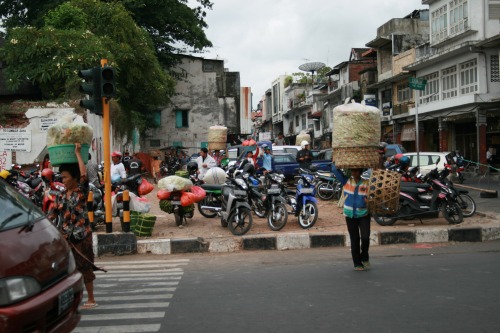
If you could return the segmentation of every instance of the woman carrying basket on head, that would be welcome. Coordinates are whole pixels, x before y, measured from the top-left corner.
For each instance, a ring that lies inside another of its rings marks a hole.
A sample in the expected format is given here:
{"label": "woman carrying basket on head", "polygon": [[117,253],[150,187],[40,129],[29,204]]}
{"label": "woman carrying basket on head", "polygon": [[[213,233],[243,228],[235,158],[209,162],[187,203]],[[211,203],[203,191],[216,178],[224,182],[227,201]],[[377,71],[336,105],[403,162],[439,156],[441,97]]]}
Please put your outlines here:
{"label": "woman carrying basket on head", "polygon": [[370,230],[370,216],[367,207],[368,180],[361,179],[361,175],[363,170],[359,168],[350,169],[351,173],[350,179],[341,171],[335,167],[335,162],[332,163],[332,171],[343,186],[343,195],[345,199],[344,204],[343,212],[345,216],[351,244],[351,252],[355,271],[363,271],[370,268],[369,256]]}
{"label": "woman carrying basket on head", "polygon": [[61,164],[59,167],[63,183],[66,189],[65,192],[59,194],[56,205],[50,210],[48,215],[49,219],[53,221],[64,236],[70,245],[75,259],[77,269],[82,273],[85,286],[87,291],[88,299],[82,306],[83,309],[89,309],[97,307],[93,291],[93,281],[95,278],[94,270],[98,268],[93,264],[94,260],[91,226],[88,218],[87,201],[89,190],[89,184],[86,172],[86,167],[84,163],[80,152],[81,148],[81,144],[75,143],[75,154],[79,163]]}

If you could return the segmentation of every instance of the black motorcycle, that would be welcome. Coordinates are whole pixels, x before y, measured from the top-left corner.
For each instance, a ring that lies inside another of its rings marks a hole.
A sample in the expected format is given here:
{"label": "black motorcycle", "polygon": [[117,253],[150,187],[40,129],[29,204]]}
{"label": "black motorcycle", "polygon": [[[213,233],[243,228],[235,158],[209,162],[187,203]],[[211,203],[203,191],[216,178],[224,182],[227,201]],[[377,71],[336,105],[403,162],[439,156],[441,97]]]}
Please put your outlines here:
{"label": "black motorcycle", "polygon": [[373,214],[375,221],[379,224],[385,226],[393,225],[399,219],[411,219],[418,216],[427,215],[431,215],[436,218],[441,210],[446,220],[451,224],[460,224],[463,220],[463,215],[462,210],[457,200],[457,192],[451,189],[439,180],[439,173],[437,167],[423,178],[423,183],[403,182],[401,184],[399,200],[399,210],[394,214]]}
{"label": "black motorcycle", "polygon": [[266,213],[269,228],[274,231],[279,231],[286,225],[288,217],[288,211],[286,205],[286,198],[281,195],[282,190],[279,183],[282,182],[283,175],[267,172],[264,177],[264,195],[263,202],[265,209],[265,215]]}

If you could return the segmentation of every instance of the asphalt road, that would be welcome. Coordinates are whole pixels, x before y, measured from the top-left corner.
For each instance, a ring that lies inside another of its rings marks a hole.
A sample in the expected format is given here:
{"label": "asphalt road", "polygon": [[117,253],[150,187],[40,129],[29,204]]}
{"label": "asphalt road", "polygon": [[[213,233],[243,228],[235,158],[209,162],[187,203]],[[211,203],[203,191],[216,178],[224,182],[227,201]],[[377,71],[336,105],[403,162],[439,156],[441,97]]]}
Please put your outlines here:
{"label": "asphalt road", "polygon": [[[114,282],[102,275],[95,282],[100,308],[84,311],[79,332],[340,332],[497,332],[500,325],[499,306],[500,241],[478,243],[389,246],[372,247],[371,252],[372,270],[365,272],[353,271],[348,248],[289,251],[262,251],[221,254],[190,254],[162,256],[143,255],[103,258],[110,266],[110,274],[135,276],[118,278]],[[168,282],[163,291],[160,282]]]}

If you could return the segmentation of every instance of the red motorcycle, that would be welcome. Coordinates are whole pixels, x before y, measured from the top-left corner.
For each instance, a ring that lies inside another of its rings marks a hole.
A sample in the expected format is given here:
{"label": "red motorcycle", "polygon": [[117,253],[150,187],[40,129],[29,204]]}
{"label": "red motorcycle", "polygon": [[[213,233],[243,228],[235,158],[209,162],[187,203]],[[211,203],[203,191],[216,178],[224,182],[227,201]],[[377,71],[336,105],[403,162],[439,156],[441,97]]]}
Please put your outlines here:
{"label": "red motorcycle", "polygon": [[52,169],[42,169],[42,179],[45,184],[45,192],[43,198],[42,208],[43,212],[48,213],[50,209],[52,209],[56,204],[57,199],[60,193],[62,193],[66,190],[64,184],[58,181],[57,180]]}

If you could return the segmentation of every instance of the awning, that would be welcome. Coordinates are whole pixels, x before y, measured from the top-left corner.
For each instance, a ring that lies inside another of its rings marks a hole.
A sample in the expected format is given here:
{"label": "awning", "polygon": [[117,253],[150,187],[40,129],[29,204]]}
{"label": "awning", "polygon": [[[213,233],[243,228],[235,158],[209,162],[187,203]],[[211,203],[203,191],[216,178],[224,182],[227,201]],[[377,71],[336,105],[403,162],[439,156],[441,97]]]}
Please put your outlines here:
{"label": "awning", "polygon": [[406,123],[408,124],[403,124],[401,132],[401,141],[413,141],[417,140],[414,138],[416,137],[415,132],[415,124],[413,123]]}

